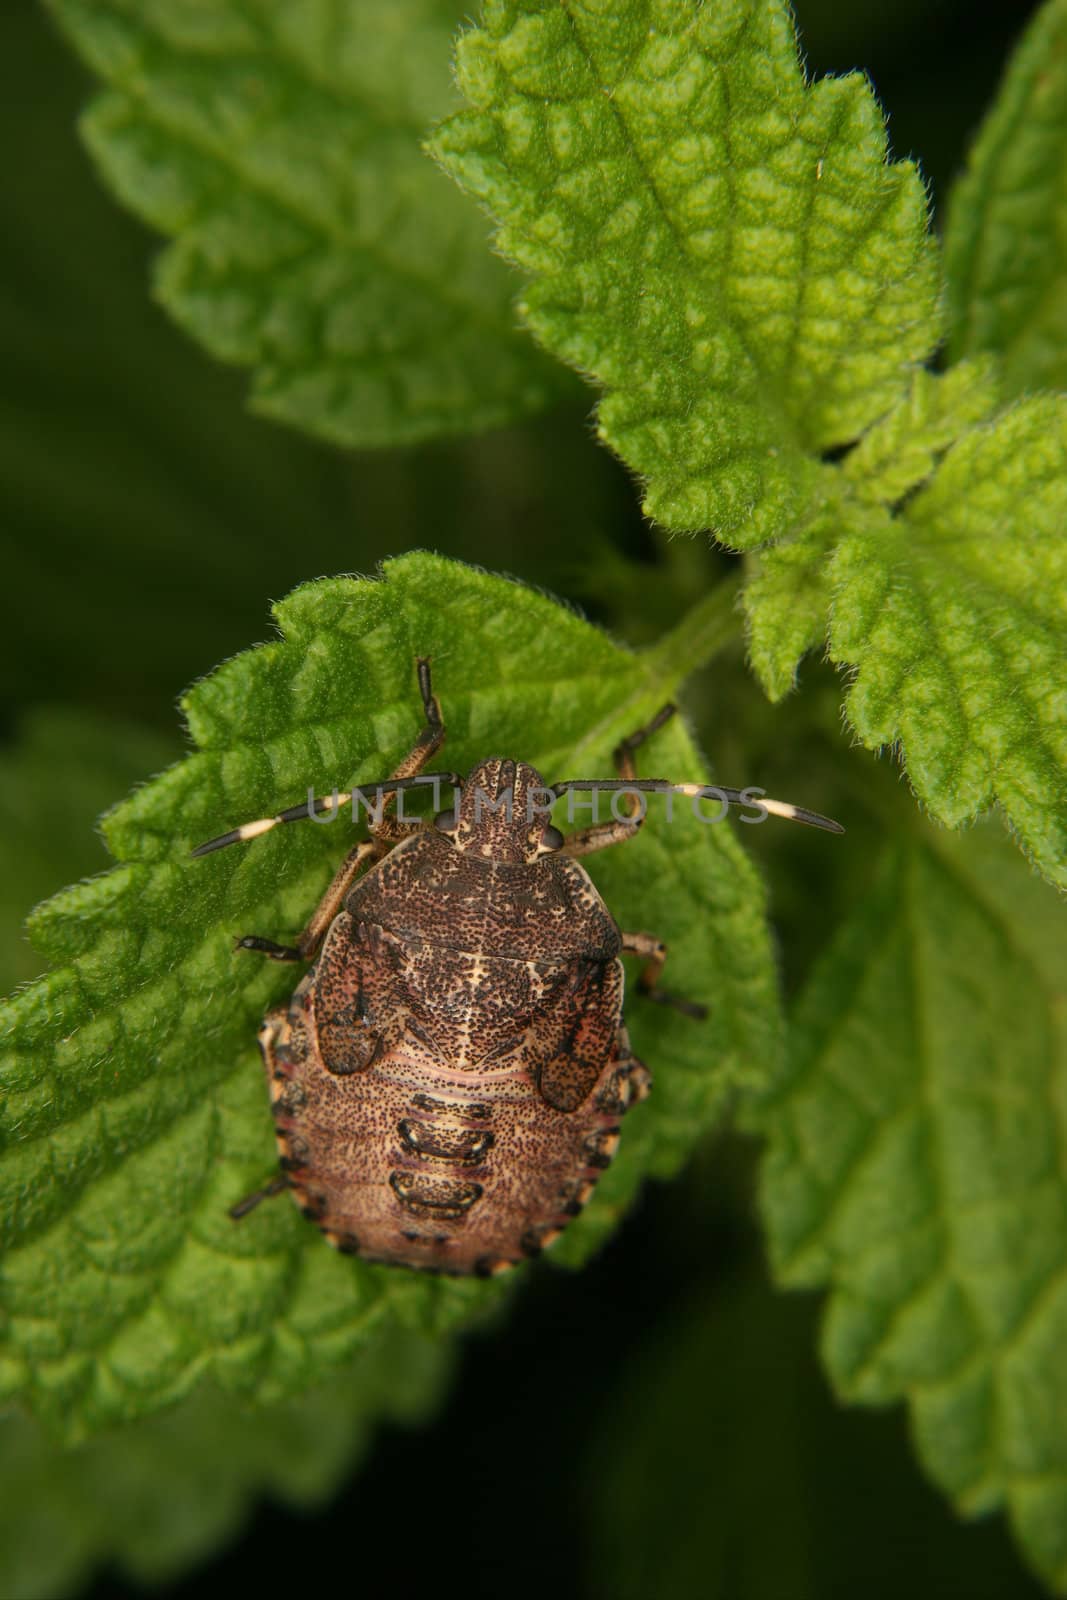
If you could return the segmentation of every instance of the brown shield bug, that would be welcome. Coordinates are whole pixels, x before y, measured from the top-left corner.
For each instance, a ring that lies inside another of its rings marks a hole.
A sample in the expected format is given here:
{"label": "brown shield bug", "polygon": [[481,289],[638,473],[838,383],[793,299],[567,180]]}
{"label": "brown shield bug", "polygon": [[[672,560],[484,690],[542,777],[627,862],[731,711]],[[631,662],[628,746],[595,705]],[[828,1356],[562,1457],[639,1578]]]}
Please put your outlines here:
{"label": "brown shield bug", "polygon": [[[497,757],[482,762],[466,776],[424,773],[445,740],[445,730],[426,659],[416,663],[426,726],[389,779],[244,825],[197,848],[198,856],[351,801],[368,806],[370,836],[350,850],[295,946],[250,934],[237,945],[279,961],[313,961],[289,1002],[268,1013],[260,1032],[283,1174],[232,1209],[238,1219],[266,1196],[287,1190],[333,1245],[369,1260],[457,1274],[491,1275],[541,1251],[581,1210],[618,1146],[620,1118],[649,1091],[650,1073],[632,1053],[623,1018],[623,951],[643,957],[638,991],[701,1018],[706,1008],[670,996],[658,987],[667,947],[650,933],[620,931],[578,857],[633,837],[643,824],[645,791],[706,796],[841,832],[838,825],[803,809],[741,791],[635,778],[634,751],[674,713],[670,705],[615,750],[618,780],[571,780],[548,787],[532,765]],[[565,791],[624,791],[618,814],[564,837],[550,822],[551,806]],[[452,785],[453,803],[430,819],[404,820],[392,811],[398,793],[427,783]]]}

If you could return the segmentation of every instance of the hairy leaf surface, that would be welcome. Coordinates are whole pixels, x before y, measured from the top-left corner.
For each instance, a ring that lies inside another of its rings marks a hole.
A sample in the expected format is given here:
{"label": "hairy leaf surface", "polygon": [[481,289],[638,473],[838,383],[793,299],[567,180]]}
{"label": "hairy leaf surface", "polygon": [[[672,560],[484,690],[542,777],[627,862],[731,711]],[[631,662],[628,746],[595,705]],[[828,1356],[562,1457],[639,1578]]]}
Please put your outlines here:
{"label": "hairy leaf surface", "polygon": [[790,539],[764,553],[745,597],[753,662],[771,696],[779,697],[793,684],[798,652],[827,636],[830,657],[849,669],[848,718],[869,748],[899,743],[916,796],[942,821],[957,826],[998,800],[1023,847],[1055,883],[1067,884],[1067,550],[1067,401],[1049,396],[1024,401],[989,421],[997,396],[989,367],[962,362],[942,378],[918,373],[906,399],[865,436],[841,469],[828,470],[824,504]]}
{"label": "hairy leaf surface", "polygon": [[156,290],[169,313],[216,357],[253,368],[252,404],[258,411],[344,445],[383,445],[495,425],[543,406],[559,389],[559,375],[518,328],[512,308],[515,280],[486,247],[485,228],[418,148],[422,135],[449,107],[448,50],[460,13],[451,0],[392,0],[386,9],[370,0],[147,0],[49,0],[52,12],[86,61],[108,86],[84,119],[85,139],[107,182],[127,205],[174,241],[160,259]]}
{"label": "hairy leaf surface", "polygon": [[883,116],[861,75],[805,83],[787,6],[744,0],[702,6],[694,1],[489,0],[481,27],[459,43],[459,81],[471,107],[447,120],[432,142],[438,158],[499,223],[498,246],[530,279],[522,314],[545,346],[601,385],[600,434],[646,482],[646,511],[671,529],[710,529],[735,546],[755,546],[782,531],[805,504],[816,475],[815,454],[854,438],[891,406],[913,364],[930,353],[938,338],[936,258],[927,235],[925,191],[913,164],[887,162]]}
{"label": "hairy leaf surface", "polygon": [[[533,591],[432,556],[413,555],[388,564],[384,581],[325,580],[302,587],[275,609],[284,639],[233,659],[193,689],[184,704],[198,751],[142,789],[104,821],[117,868],[41,906],[31,923],[34,942],[56,968],[4,1007],[2,1197],[6,1252],[0,1272],[4,1389],[25,1392],[57,1424],[84,1428],[151,1410],[185,1393],[201,1375],[260,1400],[294,1391],[349,1354],[375,1329],[398,1319],[443,1326],[483,1305],[499,1286],[369,1266],[334,1254],[283,1198],[234,1226],[225,1210],[274,1171],[274,1139],[253,1038],[260,1015],[294,987],[294,974],[232,948],[244,931],[289,938],[305,921],[351,838],[351,821],[284,828],[250,844],[191,862],[188,847],[243,819],[272,814],[308,794],[386,776],[420,729],[413,657],[431,655],[450,734],[444,758],[462,770],[492,753],[532,758],[548,776],[611,776],[610,749],[651,715],[695,664],[685,626],[645,656],[630,655],[568,611]],[[619,925],[654,931],[672,942],[671,987],[712,1005],[707,1024],[630,1000],[634,1046],[656,1073],[655,1096],[629,1117],[621,1152],[588,1213],[565,1236],[564,1257],[580,1256],[610,1225],[643,1172],[669,1173],[719,1112],[728,1084],[772,1065],[778,1040],[773,973],[758,882],[729,827],[697,823],[683,802],[671,824],[653,814],[639,840],[591,862]],[[697,778],[701,767],[680,723],[660,733],[644,758],[670,778]]]}
{"label": "hairy leaf surface", "polygon": [[1062,955],[1067,924],[1064,907],[993,831],[980,827],[960,837],[932,831],[889,848],[878,885],[820,963],[797,1008],[787,1072],[756,1118],[769,1137],[761,1192],[774,1270],[784,1285],[832,1288],[822,1347],[831,1377],[844,1398],[875,1404],[907,1398],[921,1459],[931,1476],[965,1514],[1005,1506],[1027,1556],[1060,1593],[1067,1593],[1067,1026]]}

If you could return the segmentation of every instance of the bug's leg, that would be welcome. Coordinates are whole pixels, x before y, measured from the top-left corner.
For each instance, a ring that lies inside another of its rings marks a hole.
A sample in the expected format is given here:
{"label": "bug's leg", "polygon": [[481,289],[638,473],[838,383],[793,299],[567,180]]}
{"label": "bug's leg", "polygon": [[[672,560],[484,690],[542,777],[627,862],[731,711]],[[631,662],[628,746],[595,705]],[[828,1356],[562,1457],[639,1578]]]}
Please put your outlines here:
{"label": "bug's leg", "polygon": [[263,1201],[286,1191],[290,1187],[288,1177],[284,1174],[280,1174],[258,1190],[254,1191],[229,1209],[229,1216],[236,1221],[243,1219]]}
{"label": "bug's leg", "polygon": [[613,753],[616,766],[620,777],[628,779],[636,778],[636,768],[634,762],[634,752],[671,719],[676,714],[677,708],[673,703],[668,703],[644,726],[622,740]]}
{"label": "bug's leg", "polygon": [[[667,947],[662,941],[647,933],[622,933],[623,951],[643,957],[644,963],[638,981],[638,989],[650,999],[671,1006],[685,1014],[701,1020],[707,1017],[707,1007],[659,989],[658,984],[666,959]],[[624,796],[627,816],[587,828],[567,837],[562,852],[573,857],[587,854],[634,837],[643,824],[645,812],[640,796],[633,794]],[[668,703],[644,726],[621,741],[614,751],[615,766],[621,779],[636,781],[635,751],[676,714],[676,706]],[[647,1093],[648,1072],[641,1066]]]}
{"label": "bug's leg", "polygon": [[[278,1046],[284,1047],[288,1039],[290,1027],[288,1007],[281,1006],[267,1014],[259,1031],[259,1044],[268,1085],[286,1081],[278,1077],[281,1059]],[[243,1219],[263,1201],[291,1190],[294,1184],[284,1169],[264,1185],[246,1196],[228,1210],[234,1222]],[[276,1103],[279,1097],[272,1087],[272,1103]]]}
{"label": "bug's leg", "polygon": [[285,946],[262,936],[246,935],[238,938],[235,944],[235,949],[245,949],[265,954],[271,959],[281,962],[291,962],[303,960],[300,949],[295,946]]}
{"label": "bug's leg", "polygon": [[641,820],[627,818],[593,825],[566,836],[560,854],[570,857],[580,857],[631,839],[640,830]]}
{"label": "bug's leg", "polygon": [[707,1017],[707,1007],[672,994],[659,988],[658,984],[666,961],[667,947],[662,941],[649,934],[641,932],[623,932],[622,937],[622,952],[638,955],[643,958],[644,964],[639,975],[637,985],[639,991],[650,1000],[669,1005],[685,1014],[701,1020]]}
{"label": "bug's leg", "polygon": [[[416,663],[418,680],[426,721],[423,729],[411,750],[390,776],[394,779],[417,777],[426,767],[441,748],[445,740],[446,732],[439,704],[432,691],[429,659],[418,657]],[[369,822],[370,837],[387,846],[396,843],[424,826],[423,820],[397,819],[389,813],[397,798],[393,795],[384,797],[380,818]]]}
{"label": "bug's leg", "polygon": [[300,959],[310,959],[316,953],[332,922],[340,910],[346,895],[359,872],[367,865],[385,853],[374,840],[358,842],[347,854],[299,938],[297,947]]}
{"label": "bug's leg", "polygon": [[316,952],[355,877],[365,864],[385,853],[374,841],[361,841],[349,851],[295,945],[287,946],[258,935],[244,935],[237,939],[235,948],[260,953],[275,961],[294,962],[310,960]]}
{"label": "bug's leg", "polygon": [[595,1103],[598,1110],[613,1117],[621,1117],[632,1106],[648,1097],[651,1087],[651,1075],[642,1062],[632,1054],[628,1032],[624,1026],[620,1026],[617,1037],[616,1062],[611,1073],[597,1093]]}
{"label": "bug's leg", "polygon": [[[444,742],[445,732],[439,704],[431,691],[429,661],[418,657],[416,664],[426,723],[414,746],[390,778],[378,781],[372,788],[379,790],[379,805],[371,811],[371,836],[378,832],[394,843],[404,833],[395,836],[396,822],[384,820],[384,810],[396,803],[397,795],[411,788],[432,784],[437,795],[437,784],[446,781],[454,788],[462,787],[462,777],[452,772],[421,776],[428,761]],[[190,853],[195,858],[259,837],[279,826],[312,817],[324,818],[328,822],[336,819],[341,803],[367,804],[366,793],[358,786],[342,795],[336,787],[331,796],[316,796],[309,789],[307,802],[242,824],[193,848]],[[420,822],[407,825],[406,831],[425,825]]]}
{"label": "bug's leg", "polygon": [[592,1196],[603,1171],[611,1164],[619,1138],[619,1121],[631,1107],[646,1098],[650,1092],[651,1078],[647,1068],[633,1055],[626,1027],[620,1025],[616,1038],[616,1046],[593,1092],[594,1130],[583,1142],[584,1172],[563,1184],[557,1200],[558,1212],[551,1222],[529,1229],[520,1240],[520,1249],[524,1255],[533,1256],[552,1243],[571,1218],[579,1215]]}
{"label": "bug's leg", "polygon": [[[260,952],[277,961],[308,961],[315,955],[357,875],[366,866],[386,854],[390,846],[422,823],[405,823],[386,816],[387,809],[395,802],[395,795],[382,796],[381,820],[370,824],[371,839],[357,844],[347,854],[295,945],[286,946],[256,935],[245,935],[237,941],[237,948]],[[415,744],[390,777],[399,779],[417,776],[441,747],[446,735],[439,704],[432,693],[429,661],[421,657],[417,661],[418,682],[427,721]]]}
{"label": "bug's leg", "polygon": [[[644,822],[645,808],[637,794],[628,794],[622,798],[627,815],[601,824],[594,824],[567,837],[561,853],[573,857],[582,856],[633,838],[640,830]],[[663,707],[650,722],[621,741],[613,753],[614,763],[619,777],[625,780],[636,780],[635,751],[676,713],[676,708],[672,703]]]}

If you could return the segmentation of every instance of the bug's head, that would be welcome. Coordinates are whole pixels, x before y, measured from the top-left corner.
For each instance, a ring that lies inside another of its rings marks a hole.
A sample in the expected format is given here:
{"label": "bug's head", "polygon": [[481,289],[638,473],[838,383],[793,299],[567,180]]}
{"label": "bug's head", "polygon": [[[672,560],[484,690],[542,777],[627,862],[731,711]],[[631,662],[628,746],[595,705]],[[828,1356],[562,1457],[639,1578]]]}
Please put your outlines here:
{"label": "bug's head", "polygon": [[437,827],[451,838],[456,847],[466,852],[506,863],[527,863],[562,846],[562,837],[551,824],[550,811],[555,798],[536,769],[524,763],[502,758],[493,758],[477,765],[466,779],[457,808],[441,813],[435,820]]}

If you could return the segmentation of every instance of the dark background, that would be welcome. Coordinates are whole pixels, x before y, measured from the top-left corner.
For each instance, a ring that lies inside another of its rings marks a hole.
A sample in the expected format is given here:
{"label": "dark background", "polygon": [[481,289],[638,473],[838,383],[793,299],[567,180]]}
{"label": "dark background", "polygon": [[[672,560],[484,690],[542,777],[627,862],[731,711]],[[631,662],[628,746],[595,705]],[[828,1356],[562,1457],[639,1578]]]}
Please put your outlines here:
{"label": "dark background", "polygon": [[[0,248],[0,524],[6,583],[0,737],[14,738],[31,706],[60,702],[153,730],[181,750],[174,699],[189,681],[268,633],[267,602],[320,572],[371,571],[383,555],[422,545],[521,576],[571,598],[634,644],[677,616],[696,570],[721,559],[700,548],[663,546],[643,525],[629,478],[591,439],[587,408],[484,438],[377,455],[341,455],[243,413],[244,375],[215,367],[168,323],[146,293],[155,242],[100,191],[73,128],[90,85],[33,3],[6,0],[0,13],[1,123],[7,155]],[[817,1306],[767,1289],[753,1217],[754,1151],[723,1135],[676,1185],[652,1185],[618,1236],[583,1274],[532,1270],[501,1330],[464,1341],[458,1381],[437,1422],[418,1432],[384,1428],[375,1454],[329,1511],[311,1519],[265,1503],[240,1544],[165,1593],[196,1594],[208,1583],[304,1592],[328,1583],[363,1593],[457,1586],[472,1596],[714,1596],[782,1600],[850,1594],[1010,1600],[1039,1592],[1021,1572],[999,1518],[964,1529],[922,1479],[909,1449],[905,1416],[836,1409],[816,1365]],[[812,73],[866,68],[888,112],[893,153],[919,157],[938,211],[1030,6],[1008,3],[981,13],[961,0],[898,0],[895,6],[800,0],[801,36]],[[789,875],[762,841],[788,989],[793,988],[840,906],[863,885],[820,882],[822,856],[794,845]],[[806,736],[746,681],[739,655],[694,686],[688,707],[709,751],[728,766],[730,717],[764,730],[769,762],[787,772]],[[104,1600],[141,1592],[106,1572],[91,1593]],[[0,889],[0,910],[22,915],[28,890]],[[811,705],[831,696],[830,674],[810,669]]]}

